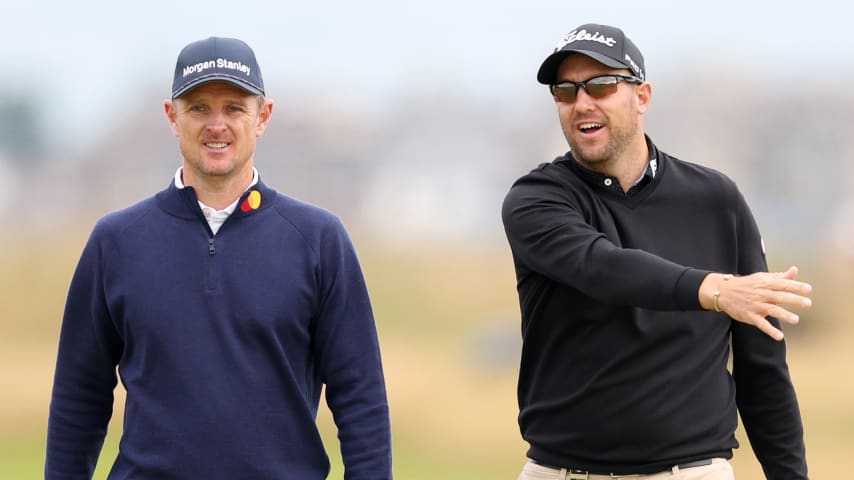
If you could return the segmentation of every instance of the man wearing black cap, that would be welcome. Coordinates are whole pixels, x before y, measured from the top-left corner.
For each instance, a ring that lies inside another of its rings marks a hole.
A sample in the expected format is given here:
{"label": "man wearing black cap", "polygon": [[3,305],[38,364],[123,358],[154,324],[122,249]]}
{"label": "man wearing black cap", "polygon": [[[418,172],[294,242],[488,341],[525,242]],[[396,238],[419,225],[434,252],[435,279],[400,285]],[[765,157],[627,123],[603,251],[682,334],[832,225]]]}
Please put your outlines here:
{"label": "man wearing black cap", "polygon": [[[733,479],[728,460],[738,445],[734,435],[739,412],[754,450],[768,479],[807,479],[800,408],[788,373],[780,321],[795,324],[799,317],[788,308],[810,306],[810,285],[795,280],[797,269],[768,274],[764,246],[752,214],[733,181],[717,171],[674,158],[659,149],[644,132],[643,115],[650,106],[651,90],[641,52],[618,28],[588,23],[570,32],[542,64],[536,79],[550,88],[570,151],[515,181],[503,203],[502,216],[515,263],[522,318],[523,345],[518,388],[520,429],[530,448],[520,479],[580,479],[616,478]],[[731,352],[732,374],[726,368]]]}
{"label": "man wearing black cap", "polygon": [[109,479],[325,479],[330,467],[315,421],[322,387],[338,428],[346,480],[392,479],[389,416],[378,342],[369,298],[357,257],[344,227],[334,215],[276,192],[261,181],[254,166],[255,140],[263,134],[273,113],[253,51],[241,40],[213,37],[187,45],[178,56],[171,98],[163,104],[173,132],[178,139],[183,162],[167,188],[142,202],[102,218],[94,228],[72,279],[63,320],[49,419],[45,479],[91,479],[112,411],[116,369],[127,392],[122,439]]}

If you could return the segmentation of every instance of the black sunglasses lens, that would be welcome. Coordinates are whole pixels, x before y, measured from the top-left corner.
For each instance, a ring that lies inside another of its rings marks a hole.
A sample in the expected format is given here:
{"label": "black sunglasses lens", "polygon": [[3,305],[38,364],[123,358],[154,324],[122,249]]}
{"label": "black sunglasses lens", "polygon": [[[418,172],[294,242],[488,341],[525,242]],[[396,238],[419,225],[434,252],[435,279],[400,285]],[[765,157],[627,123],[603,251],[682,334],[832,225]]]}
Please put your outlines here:
{"label": "black sunglasses lens", "polygon": [[553,85],[551,88],[553,96],[557,99],[562,102],[572,102],[576,99],[577,91],[578,87],[574,85],[570,84],[564,84],[560,85]]}
{"label": "black sunglasses lens", "polygon": [[586,85],[586,91],[591,97],[600,98],[616,93],[618,81],[615,77],[601,77],[589,81]]}

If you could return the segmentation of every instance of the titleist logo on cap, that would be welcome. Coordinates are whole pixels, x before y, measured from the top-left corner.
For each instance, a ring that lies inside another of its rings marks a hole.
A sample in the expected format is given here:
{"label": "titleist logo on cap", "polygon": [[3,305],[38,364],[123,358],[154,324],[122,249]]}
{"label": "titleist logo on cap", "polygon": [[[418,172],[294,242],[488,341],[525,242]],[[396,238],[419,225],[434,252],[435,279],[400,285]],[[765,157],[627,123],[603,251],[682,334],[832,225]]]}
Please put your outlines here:
{"label": "titleist logo on cap", "polygon": [[581,25],[573,29],[558,42],[554,51],[543,61],[537,74],[537,79],[540,84],[549,85],[556,81],[556,75],[562,63],[568,56],[576,53],[584,55],[605,66],[615,69],[628,69],[641,80],[645,80],[645,70],[643,57],[636,45],[618,28],[610,26],[590,23]]}
{"label": "titleist logo on cap", "polygon": [[618,41],[612,37],[605,36],[597,32],[591,34],[584,29],[579,30],[574,30],[566,35],[556,46],[556,50],[560,50],[567,45],[576,41],[591,41],[600,43],[612,48]]}
{"label": "titleist logo on cap", "polygon": [[248,65],[245,65],[239,61],[233,61],[222,58],[217,58],[219,59],[201,62],[194,64],[185,66],[183,69],[183,77],[202,72],[210,68],[228,69],[237,71],[248,76],[250,75],[251,69]]}

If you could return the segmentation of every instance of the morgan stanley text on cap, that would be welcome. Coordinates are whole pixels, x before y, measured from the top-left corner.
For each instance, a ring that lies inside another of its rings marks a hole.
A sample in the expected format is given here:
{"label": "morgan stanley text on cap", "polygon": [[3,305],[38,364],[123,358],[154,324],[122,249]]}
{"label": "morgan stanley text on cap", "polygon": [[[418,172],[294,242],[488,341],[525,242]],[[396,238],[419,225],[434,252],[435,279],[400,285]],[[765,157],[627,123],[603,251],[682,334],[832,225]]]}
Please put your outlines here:
{"label": "morgan stanley text on cap", "polygon": [[230,83],[250,93],[257,95],[264,95],[264,89],[262,77],[253,50],[244,42],[239,39],[216,37],[209,38],[191,43],[182,49],[178,57],[176,65],[172,90],[172,99],[177,98],[199,85],[212,81],[222,81]]}
{"label": "morgan stanley text on cap", "polygon": [[645,82],[645,70],[643,57],[637,47],[620,29],[610,26],[595,24],[586,24],[576,28],[566,35],[558,44],[552,54],[547,57],[540,67],[537,76],[538,82],[547,85],[554,84],[559,66],[566,57],[574,53],[581,53],[611,68],[629,69],[639,78]]}

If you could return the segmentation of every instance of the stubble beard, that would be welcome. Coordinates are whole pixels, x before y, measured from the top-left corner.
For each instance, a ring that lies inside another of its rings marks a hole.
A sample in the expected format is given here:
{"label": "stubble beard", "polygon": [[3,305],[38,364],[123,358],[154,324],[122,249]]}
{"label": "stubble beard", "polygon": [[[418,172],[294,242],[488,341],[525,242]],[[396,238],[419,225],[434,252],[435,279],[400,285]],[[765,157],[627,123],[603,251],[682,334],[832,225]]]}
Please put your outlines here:
{"label": "stubble beard", "polygon": [[573,156],[578,162],[595,171],[608,170],[610,166],[617,163],[628,149],[637,133],[638,123],[636,118],[632,117],[629,123],[622,127],[609,124],[607,128],[609,136],[607,143],[603,146],[586,148],[574,141],[572,133],[565,128],[563,130]]}
{"label": "stubble beard", "polygon": [[609,172],[611,166],[619,162],[632,143],[638,131],[638,120],[636,116],[629,114],[627,123],[622,125],[609,122],[607,127],[609,136],[607,143],[601,147],[584,148],[578,142],[574,141],[573,133],[577,133],[570,125],[562,123],[562,129],[569,145],[573,156],[578,162],[594,171]]}

